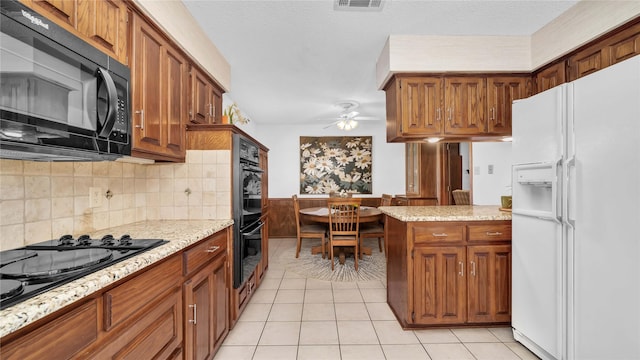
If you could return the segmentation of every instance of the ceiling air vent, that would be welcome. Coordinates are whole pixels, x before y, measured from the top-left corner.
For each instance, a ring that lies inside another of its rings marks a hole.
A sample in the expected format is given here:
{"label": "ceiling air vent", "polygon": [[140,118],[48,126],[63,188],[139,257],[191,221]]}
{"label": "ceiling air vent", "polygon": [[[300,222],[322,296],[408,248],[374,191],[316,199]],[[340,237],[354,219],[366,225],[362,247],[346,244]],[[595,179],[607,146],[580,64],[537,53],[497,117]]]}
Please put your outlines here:
{"label": "ceiling air vent", "polygon": [[334,10],[347,11],[378,11],[382,9],[383,5],[383,0],[335,0],[334,5]]}

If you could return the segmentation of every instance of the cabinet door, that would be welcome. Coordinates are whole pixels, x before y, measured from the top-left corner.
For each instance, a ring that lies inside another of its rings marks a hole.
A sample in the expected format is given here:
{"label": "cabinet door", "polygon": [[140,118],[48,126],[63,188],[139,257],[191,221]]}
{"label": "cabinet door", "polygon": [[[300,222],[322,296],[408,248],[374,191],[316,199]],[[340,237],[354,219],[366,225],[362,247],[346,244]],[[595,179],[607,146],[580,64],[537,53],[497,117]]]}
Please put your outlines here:
{"label": "cabinet door", "polygon": [[208,359],[213,353],[215,341],[214,332],[214,290],[213,263],[201,270],[184,283],[184,296],[185,302],[184,306],[185,350],[186,359]]}
{"label": "cabinet door", "polygon": [[134,45],[132,70],[133,94],[133,152],[141,152],[142,156],[162,160],[180,160],[184,158],[185,152],[185,126],[188,113],[187,103],[187,62],[181,53],[171,46],[157,31],[138,16],[134,16]]}
{"label": "cabinet door", "polygon": [[195,68],[192,68],[191,73],[191,101],[190,122],[205,124],[209,123],[211,118],[213,105],[210,98],[209,86],[208,81],[204,75],[200,71]]}
{"label": "cabinet door", "polygon": [[572,81],[602,69],[606,66],[603,57],[603,52],[601,46],[593,46],[577,53],[568,59],[568,70],[569,80]]}
{"label": "cabinet door", "polygon": [[228,267],[227,256],[223,255],[217,257],[213,264],[212,278],[213,286],[213,298],[214,302],[213,313],[213,322],[214,328],[213,332],[214,336],[214,349],[217,349],[221,344],[229,330],[229,309],[230,283],[227,270]]}
{"label": "cabinet door", "polygon": [[473,323],[500,322],[509,322],[511,318],[511,245],[490,245],[488,246],[469,246],[467,251],[468,267],[468,322]]}
{"label": "cabinet door", "polygon": [[539,93],[549,89],[566,82],[566,76],[565,61],[562,61],[545,68],[536,74],[536,80],[537,92]]}
{"label": "cabinet door", "polygon": [[127,56],[126,52],[127,48],[127,7],[123,0],[78,0],[78,19],[77,30],[81,33],[86,36],[86,39],[101,50],[123,63],[127,64]]}
{"label": "cabinet door", "polygon": [[603,50],[606,66],[612,65],[625,60],[634,56],[640,54],[640,24],[637,24],[607,40],[607,43]]}
{"label": "cabinet door", "polygon": [[164,82],[160,81],[164,91],[161,98],[162,111],[163,115],[162,123],[166,128],[166,153],[171,156],[184,158],[186,151],[185,147],[186,143],[186,124],[188,115],[187,98],[188,70],[188,65],[186,60],[181,53],[169,45],[165,45],[164,63],[164,67],[160,75],[164,77]]}
{"label": "cabinet door", "polygon": [[22,1],[39,13],[63,27],[67,29],[75,29],[76,23],[76,0],[33,0],[30,2]]}
{"label": "cabinet door", "polygon": [[445,102],[446,118],[444,128],[445,134],[466,135],[472,135],[486,132],[486,82],[484,78],[464,77],[449,77],[445,79]]}
{"label": "cabinet door", "polygon": [[418,247],[414,249],[413,272],[413,305],[412,322],[416,324],[441,324],[464,323],[466,319],[466,291],[465,266],[465,247],[461,246],[454,247]]}
{"label": "cabinet door", "polygon": [[162,41],[158,33],[139,17],[134,16],[134,43],[132,73],[133,103],[132,119],[134,135],[134,147],[143,151],[154,152],[161,151],[163,143],[162,139],[163,135],[161,117],[161,109],[160,100],[162,95],[160,74],[162,61]]}
{"label": "cabinet door", "polygon": [[185,321],[185,359],[210,359],[227,334],[229,327],[229,283],[227,273],[227,258],[226,253],[218,256],[209,264],[190,278],[184,284],[184,293],[185,303],[184,307]]}
{"label": "cabinet door", "polygon": [[513,100],[521,99],[528,96],[526,89],[527,77],[487,77],[487,84],[488,123],[487,131],[491,134],[511,135],[512,127],[512,104]]}
{"label": "cabinet door", "polygon": [[403,135],[433,135],[442,133],[441,117],[442,79],[437,77],[412,77],[400,79],[401,95],[401,117],[402,129],[401,131]]}

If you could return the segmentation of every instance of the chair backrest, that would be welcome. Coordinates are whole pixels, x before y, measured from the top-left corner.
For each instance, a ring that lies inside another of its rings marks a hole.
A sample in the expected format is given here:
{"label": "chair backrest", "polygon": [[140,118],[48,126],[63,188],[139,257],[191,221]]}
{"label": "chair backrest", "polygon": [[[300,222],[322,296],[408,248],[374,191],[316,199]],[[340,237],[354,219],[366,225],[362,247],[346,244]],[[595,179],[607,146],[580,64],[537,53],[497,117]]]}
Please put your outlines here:
{"label": "chair backrest", "polygon": [[334,235],[357,235],[359,230],[359,223],[361,198],[330,198],[328,201],[329,215],[330,233]]}
{"label": "chair backrest", "polygon": [[454,200],[455,205],[470,205],[470,190],[465,190],[457,189],[452,191],[452,193]]}
{"label": "chair backrest", "polygon": [[[329,197],[332,198],[342,198],[343,196],[338,192],[332,190],[332,191],[329,192]],[[346,198],[352,198],[353,193],[347,192],[345,195]]]}
{"label": "chair backrest", "polygon": [[393,196],[389,194],[383,194],[382,193],[380,206],[391,206],[392,204]]}
{"label": "chair backrest", "polygon": [[300,219],[299,208],[299,204],[297,195],[293,195],[292,197],[294,206],[294,210],[296,221],[296,225],[298,236],[300,232],[300,226],[301,224]]}

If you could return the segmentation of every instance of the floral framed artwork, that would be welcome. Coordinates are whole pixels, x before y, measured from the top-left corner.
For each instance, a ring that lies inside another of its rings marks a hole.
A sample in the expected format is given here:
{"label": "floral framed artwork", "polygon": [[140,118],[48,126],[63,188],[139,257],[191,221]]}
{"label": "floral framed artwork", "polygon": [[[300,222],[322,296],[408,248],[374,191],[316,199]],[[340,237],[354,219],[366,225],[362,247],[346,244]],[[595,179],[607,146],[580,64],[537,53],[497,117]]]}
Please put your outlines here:
{"label": "floral framed artwork", "polygon": [[300,136],[300,194],[327,194],[331,192],[372,194],[372,136],[346,137],[306,137]]}

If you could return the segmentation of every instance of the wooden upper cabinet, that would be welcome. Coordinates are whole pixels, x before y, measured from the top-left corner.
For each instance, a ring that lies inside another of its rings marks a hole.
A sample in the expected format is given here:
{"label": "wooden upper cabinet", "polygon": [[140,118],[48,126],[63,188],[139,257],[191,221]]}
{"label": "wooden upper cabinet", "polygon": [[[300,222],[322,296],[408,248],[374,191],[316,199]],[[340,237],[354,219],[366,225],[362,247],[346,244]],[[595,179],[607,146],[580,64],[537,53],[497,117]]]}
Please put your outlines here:
{"label": "wooden upper cabinet", "polygon": [[464,76],[428,76],[396,75],[385,88],[387,105],[387,142],[395,142],[420,141],[429,136],[441,136],[445,138],[502,136],[511,134],[511,104],[513,100],[529,96],[531,92],[531,77],[527,75],[514,75]]}
{"label": "wooden upper cabinet", "polygon": [[572,81],[627,59],[636,55],[640,54],[640,22],[612,36],[606,38],[588,47],[577,52],[568,58],[568,71],[569,81]]}
{"label": "wooden upper cabinet", "polygon": [[512,101],[530,96],[530,89],[528,89],[530,76],[520,76],[518,77],[487,77],[487,132],[491,134],[502,135],[510,135],[512,130]]}
{"label": "wooden upper cabinet", "polygon": [[60,26],[73,33],[113,58],[124,64],[128,64],[128,7],[124,0],[21,0],[21,2]]}
{"label": "wooden upper cabinet", "polygon": [[486,83],[485,78],[465,77],[445,77],[445,121],[444,130],[445,134],[466,135],[480,134],[486,132]]}
{"label": "wooden upper cabinet", "polygon": [[404,136],[416,134],[420,136],[436,135],[442,132],[441,114],[443,83],[442,78],[436,77],[412,77],[400,79],[401,103],[401,131]]}
{"label": "wooden upper cabinet", "polygon": [[536,73],[536,87],[537,93],[539,93],[564,83],[566,82],[566,72],[565,61],[561,61],[546,67]]}
{"label": "wooden upper cabinet", "polygon": [[191,87],[191,97],[189,121],[193,123],[208,124],[221,123],[222,109],[222,91],[216,86],[212,80],[196,67],[192,66],[190,71]]}
{"label": "wooden upper cabinet", "polygon": [[155,28],[136,15],[133,19],[134,40],[132,55],[132,74],[133,102],[132,111],[133,137],[133,155],[158,160],[181,161],[185,158],[185,128],[187,116],[187,102],[188,66],[186,58],[165,39],[160,34]]}
{"label": "wooden upper cabinet", "polygon": [[78,0],[77,4],[78,10],[78,17],[77,30],[81,33],[86,36],[88,41],[101,50],[124,64],[128,64],[127,51],[127,21],[128,13],[127,6],[123,0]]}
{"label": "wooden upper cabinet", "polygon": [[69,30],[75,29],[76,25],[76,0],[22,0],[23,3],[42,15],[53,21],[57,24]]}

